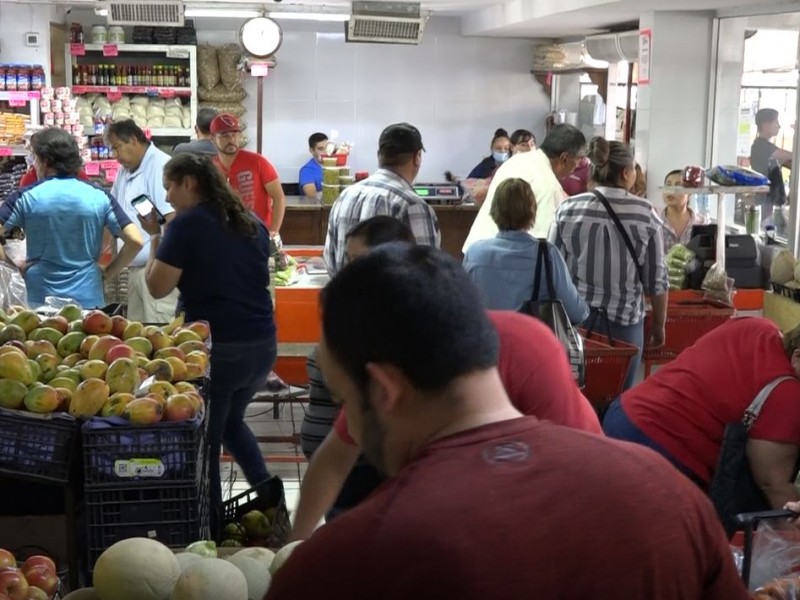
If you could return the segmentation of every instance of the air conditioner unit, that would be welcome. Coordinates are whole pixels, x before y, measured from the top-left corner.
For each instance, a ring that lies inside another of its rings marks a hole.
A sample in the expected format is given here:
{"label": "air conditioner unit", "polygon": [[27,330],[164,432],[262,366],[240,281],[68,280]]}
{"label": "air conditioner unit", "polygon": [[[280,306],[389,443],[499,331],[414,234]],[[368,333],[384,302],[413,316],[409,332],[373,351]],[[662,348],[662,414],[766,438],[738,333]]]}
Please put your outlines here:
{"label": "air conditioner unit", "polygon": [[418,2],[352,1],[351,17],[345,25],[346,41],[353,42],[403,44],[419,44],[422,38],[427,17],[423,16]]}
{"label": "air conditioner unit", "polygon": [[97,3],[98,9],[107,11],[107,22],[111,25],[142,26],[184,27],[184,6],[182,0],[111,0]]}
{"label": "air conditioner unit", "polygon": [[544,44],[535,46],[533,52],[534,56],[533,67],[533,72],[553,72],[592,68],[599,69],[608,68],[608,62],[595,60],[587,53],[584,42],[571,42],[560,44]]}
{"label": "air conditioner unit", "polygon": [[608,34],[586,37],[585,44],[588,53],[592,59],[608,61],[610,63],[616,63],[621,61],[634,62],[638,61],[639,35],[638,30],[619,33]]}

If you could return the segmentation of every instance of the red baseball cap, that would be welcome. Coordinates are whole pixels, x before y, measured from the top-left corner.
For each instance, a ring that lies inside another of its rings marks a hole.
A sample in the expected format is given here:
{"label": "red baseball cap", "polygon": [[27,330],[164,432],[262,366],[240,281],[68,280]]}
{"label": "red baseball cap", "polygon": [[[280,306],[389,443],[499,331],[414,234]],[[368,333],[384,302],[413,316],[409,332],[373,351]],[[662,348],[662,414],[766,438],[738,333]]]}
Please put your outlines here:
{"label": "red baseball cap", "polygon": [[220,113],[212,121],[210,125],[210,134],[221,134],[231,132],[240,132],[242,129],[240,122],[236,116],[228,113]]}

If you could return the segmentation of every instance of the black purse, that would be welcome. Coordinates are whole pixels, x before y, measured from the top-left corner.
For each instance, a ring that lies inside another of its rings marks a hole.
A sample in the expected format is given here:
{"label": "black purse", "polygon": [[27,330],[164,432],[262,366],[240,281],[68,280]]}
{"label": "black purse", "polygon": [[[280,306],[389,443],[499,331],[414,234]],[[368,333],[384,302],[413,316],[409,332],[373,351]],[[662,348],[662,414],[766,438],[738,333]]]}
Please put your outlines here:
{"label": "black purse", "polygon": [[[534,277],[534,284],[531,299],[523,303],[518,312],[534,317],[545,323],[564,347],[575,380],[582,389],[585,382],[585,364],[583,342],[582,338],[572,325],[561,301],[554,296],[554,287],[552,275],[552,268],[547,254],[548,246],[546,240],[538,240],[538,251]],[[542,267],[543,263],[545,268],[547,289],[547,299],[539,300]]]}
{"label": "black purse", "polygon": [[754,478],[746,454],[746,446],[749,432],[759,415],[764,403],[775,388],[784,381],[794,379],[790,376],[784,376],[776,379],[765,386],[745,411],[741,422],[727,424],[724,431],[723,439],[714,474],[709,489],[709,496],[727,533],[730,537],[740,526],[737,515],[741,513],[756,512],[770,509],[770,505]]}

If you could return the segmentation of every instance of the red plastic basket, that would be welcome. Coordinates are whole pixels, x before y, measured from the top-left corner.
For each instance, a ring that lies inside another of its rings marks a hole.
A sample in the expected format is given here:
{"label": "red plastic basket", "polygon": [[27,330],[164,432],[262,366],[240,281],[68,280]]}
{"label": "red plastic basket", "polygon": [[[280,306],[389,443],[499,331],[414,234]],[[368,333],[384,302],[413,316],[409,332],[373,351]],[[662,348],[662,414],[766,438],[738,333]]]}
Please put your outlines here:
{"label": "red plastic basket", "polygon": [[616,341],[611,342],[607,336],[596,333],[587,334],[586,330],[579,330],[584,339],[584,350],[586,373],[583,393],[596,409],[602,411],[615,399],[621,394],[631,361],[638,351],[637,346],[621,341]]}
{"label": "red plastic basket", "polygon": [[[646,349],[644,353],[644,361],[665,362],[673,359],[684,350],[695,344],[699,338],[728,321],[734,314],[734,309],[690,302],[691,303],[677,303],[668,305],[665,329],[665,345],[657,349]],[[652,314],[648,312],[645,324],[645,340],[649,339],[650,335]]]}

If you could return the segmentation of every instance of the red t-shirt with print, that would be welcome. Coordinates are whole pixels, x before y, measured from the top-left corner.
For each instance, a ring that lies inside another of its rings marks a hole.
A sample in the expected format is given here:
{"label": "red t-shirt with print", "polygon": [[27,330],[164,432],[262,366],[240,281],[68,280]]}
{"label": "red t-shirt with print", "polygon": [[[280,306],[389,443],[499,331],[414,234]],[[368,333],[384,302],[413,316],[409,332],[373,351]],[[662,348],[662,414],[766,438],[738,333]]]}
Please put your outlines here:
{"label": "red t-shirt with print", "polygon": [[[781,332],[773,322],[762,318],[736,318],[707,334],[639,385],[625,392],[621,398],[622,408],[630,420],[649,438],[703,480],[710,481],[717,462],[725,427],[729,423],[740,422],[746,409],[765,386],[779,377],[796,375],[784,351]],[[800,380],[794,379],[779,384],[766,401],[749,435],[755,439],[800,445]]]}
{"label": "red t-shirt with print", "polygon": [[277,172],[271,163],[264,157],[256,153],[245,150],[240,150],[235,157],[230,169],[226,169],[217,156],[212,159],[226,177],[230,186],[239,196],[246,207],[254,212],[267,226],[271,226],[272,210],[272,199],[266,191],[265,186],[279,178]]}
{"label": "red t-shirt with print", "polygon": [[[575,382],[563,347],[546,325],[537,319],[520,313],[507,311],[488,311],[488,315],[497,330],[500,342],[500,353],[498,365],[499,374],[511,402],[522,413],[558,424],[592,433],[602,434],[602,430],[596,413]],[[334,429],[342,440],[352,445],[356,445],[349,433],[344,410],[340,411],[334,423]]]}

